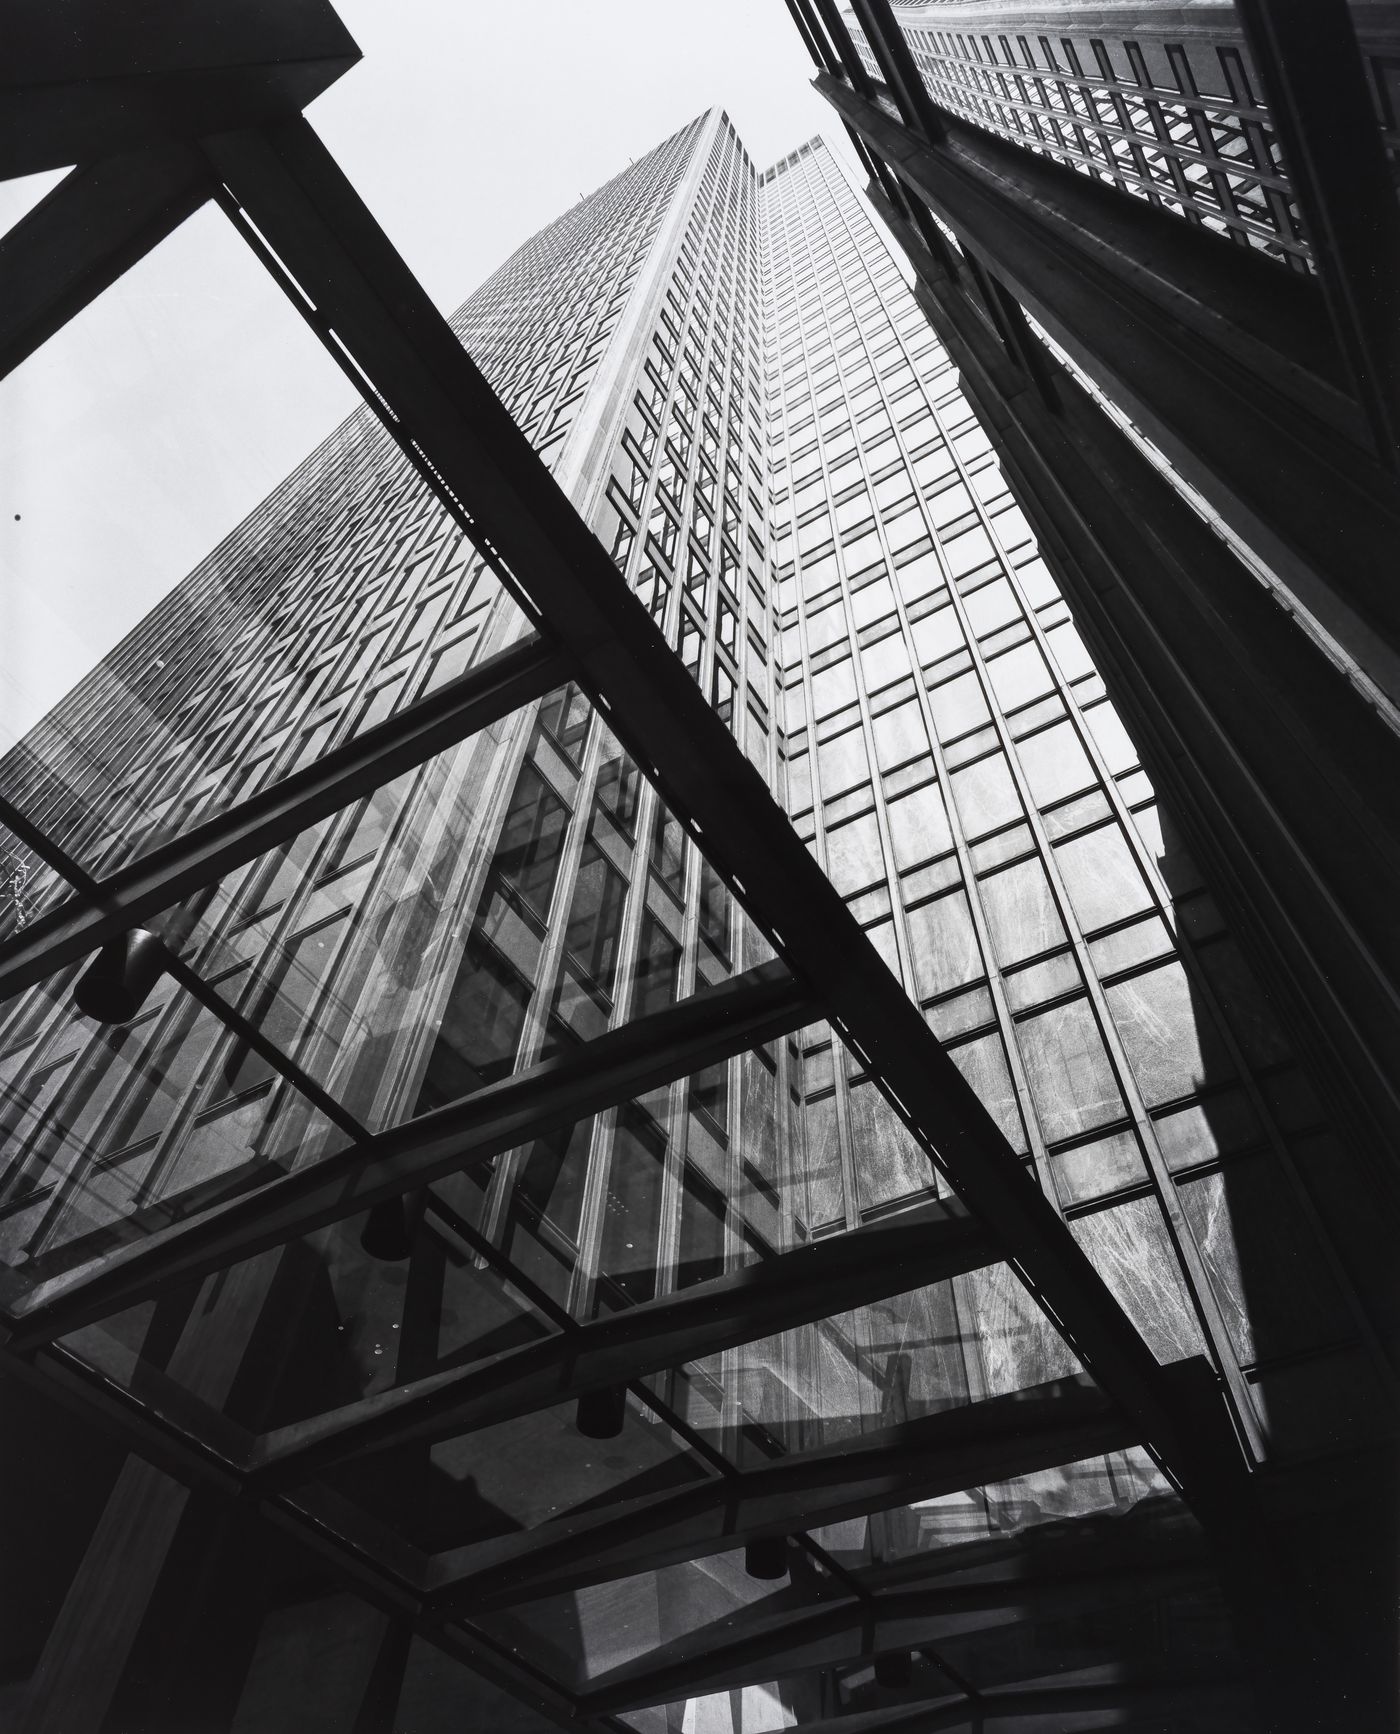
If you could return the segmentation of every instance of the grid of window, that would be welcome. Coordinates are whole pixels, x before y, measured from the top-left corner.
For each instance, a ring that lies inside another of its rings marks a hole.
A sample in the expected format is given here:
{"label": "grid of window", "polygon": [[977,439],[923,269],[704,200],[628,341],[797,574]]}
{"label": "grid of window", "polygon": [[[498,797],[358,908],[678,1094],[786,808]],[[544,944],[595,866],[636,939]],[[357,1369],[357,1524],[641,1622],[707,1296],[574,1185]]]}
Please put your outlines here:
{"label": "grid of window", "polygon": [[[94,875],[101,876],[326,753],[516,639],[527,624],[495,575],[367,410],[358,410],[5,758],[0,776],[8,797]],[[453,326],[544,457],[555,463],[590,380],[615,331],[698,136],[697,120],[514,253],[457,312]],[[0,938],[65,894],[61,883],[16,843],[0,865]]]}
{"label": "grid of window", "polygon": [[[1169,828],[944,356],[853,191],[819,142],[758,176],[725,117],[712,115],[665,144],[519,251],[460,311],[457,328],[552,459],[592,387],[623,403],[592,523],[890,964],[1161,1356],[1216,1352],[1261,1445],[1272,1413],[1364,1385],[1345,1280],[1327,1270],[1293,1178],[1345,1162]],[[597,714],[568,689],[419,768],[167,915],[160,930],[230,1005],[368,1128],[388,1127],[763,961],[768,950]],[[524,617],[365,413],[341,429],[4,762],[5,791],[98,874],[314,757],[520,634]],[[434,1187],[436,1233],[458,1221],[505,1254],[541,1296],[582,1319],[925,1202],[938,1188],[923,1153],[825,1025],[718,1065]],[[200,1205],[212,1189],[330,1151],[338,1136],[303,1093],[168,978],[129,1025],[100,1029],[71,1011],[72,969],[2,1008],[0,1258],[44,1271]],[[658,1377],[657,1396],[737,1462],[799,1448],[1073,1372],[1075,1363],[1008,1267],[995,1267]],[[1131,1453],[1055,1489],[1061,1510],[1124,1509],[1158,1485]],[[380,1315],[370,1308],[337,1346],[367,1393],[419,1366],[382,1353]],[[855,1564],[897,1552],[909,1513],[871,1521]],[[444,1271],[444,1308],[476,1281],[469,1255]],[[47,893],[34,873],[8,909],[13,929]],[[596,374],[605,352],[629,357],[622,391]],[[922,1512],[912,1532],[937,1541],[946,1512]],[[912,1384],[896,1372],[916,1349],[928,1364]],[[347,1251],[333,1281],[362,1281]]]}
{"label": "grid of window", "polygon": [[[1261,1452],[1282,1416],[1294,1447],[1363,1428],[1371,1374],[1347,1284],[1309,1221],[1305,1180],[1347,1165],[1157,801],[948,363],[851,186],[818,140],[759,176],[725,116],[710,113],[525,244],[457,313],[456,329],[548,461],[588,503],[592,525],[889,964],[1159,1356],[1215,1355]],[[768,947],[597,712],[570,686],[443,752],[151,924],[300,1078],[165,976],[131,1022],[103,1027],[73,1011],[74,966],[0,1008],[0,1260],[20,1282],[50,1275],[342,1145],[312,1087],[373,1133],[445,1105],[769,959]],[[349,1219],[292,1249],[274,1290],[257,1259],[214,1279],[200,1328],[237,1339],[260,1309],[326,1372],[252,1396],[171,1355],[171,1330],[142,1307],[106,1322],[109,1377],[172,1382],[240,1428],[274,1428],[890,1216],[929,1207],[944,1185],[856,1056],[823,1023],[777,1040],[432,1183],[410,1259],[386,1269]],[[98,876],[344,741],[522,634],[525,616],[364,411],[345,424],[0,765],[0,787]],[[616,1452],[583,1441],[571,1405],[464,1432],[413,1461],[471,1497],[416,1502],[415,1481],[372,1458],[327,1482],[352,1508],[431,1553],[551,1521],[565,1495],[518,1465],[558,1461],[577,1509],[726,1475],[1078,1373],[1078,1363],[1012,1268],[1000,1262],[634,1381]],[[790,1536],[792,1602],[885,1585],[931,1551],[969,1541],[1007,1546],[1053,1517],[1173,1513],[1167,1483],[1136,1448]],[[663,1645],[756,1593],[735,1555],[634,1579],[636,1619],[619,1620],[616,1582],[581,1590],[561,1623],[553,1600],[475,1610],[473,1628],[574,1688],[610,1667],[619,1630]],[[763,1686],[789,1722],[867,1710],[882,1691],[865,1661]],[[0,871],[11,933],[59,893],[15,843]],[[1004,1645],[939,1646],[960,1670],[1023,1679],[1020,1624]],[[625,1715],[639,1729],[708,1725],[719,1699]],[[923,1692],[944,1664],[923,1649],[910,1665]]]}
{"label": "grid of window", "polygon": [[[329,751],[519,637],[528,624],[498,580],[367,411],[358,411],[3,760],[4,792],[98,877]],[[598,794],[576,799],[587,712],[574,697],[555,729],[524,714],[424,766],[165,916],[158,926],[218,992],[352,1112],[383,1125],[443,1098],[453,1063],[431,1033],[474,1009],[490,1012],[498,1067],[542,1047],[512,1007],[559,958],[538,956],[549,893],[505,868],[486,874],[483,839],[517,815],[502,793],[534,776],[552,824],[528,849],[555,863],[575,804],[619,857],[636,822],[637,771],[596,741],[587,754]],[[0,1238],[7,1260],[51,1263],[133,1212],[185,1209],[207,1181],[328,1147],[309,1105],[167,978],[134,1022],[113,1033],[96,1029],[71,1011],[72,970],[4,1007],[0,1038],[5,1166],[0,1181]],[[632,291],[705,128],[695,121],[518,251],[458,310],[456,329],[551,459],[631,301]],[[66,889],[14,843],[4,932],[19,929]],[[616,938],[616,898],[597,864],[597,933],[585,944],[581,912],[567,926],[595,978]],[[442,912],[477,907],[468,954],[481,968],[458,970],[459,936]],[[472,1052],[471,1076],[500,1075]]]}
{"label": "grid of window", "polygon": [[[1056,35],[1045,34],[1045,19],[997,11],[994,17],[948,19],[924,5],[894,8],[926,87],[939,105],[1027,149],[1049,157],[1307,273],[1313,267],[1270,121],[1238,39],[1210,42],[1194,31],[1173,39],[1147,28],[1111,38],[1088,33],[1068,15]],[[881,76],[864,36],[852,27],[858,49],[871,75]]]}
{"label": "grid of window", "polygon": [[[1220,1358],[1261,1441],[1276,1390],[1357,1377],[1357,1324],[1300,1204],[1297,1174],[1337,1147],[1199,878],[1177,842],[950,368],[884,245],[834,160],[815,141],[763,180],[767,384],[773,423],[773,561],[781,630],[785,787],[793,821],[1113,1289],[1162,1359],[1208,1350]],[[805,1032],[802,1052],[810,1222],[818,1234],[867,1220],[933,1185],[921,1156],[825,1028]],[[1299,1305],[1305,1270],[1316,1301]]]}

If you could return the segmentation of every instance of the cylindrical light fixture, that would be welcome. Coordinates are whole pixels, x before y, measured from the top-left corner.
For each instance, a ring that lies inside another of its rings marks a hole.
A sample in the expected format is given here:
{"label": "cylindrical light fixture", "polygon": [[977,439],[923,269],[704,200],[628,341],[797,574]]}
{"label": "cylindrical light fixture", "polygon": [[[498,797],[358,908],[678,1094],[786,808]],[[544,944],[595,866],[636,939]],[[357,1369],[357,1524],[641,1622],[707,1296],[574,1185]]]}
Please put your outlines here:
{"label": "cylindrical light fixture", "polygon": [[73,998],[77,1011],[102,1023],[123,1023],[136,1016],[164,969],[165,949],[160,937],[144,929],[134,929],[104,944],[74,986]]}

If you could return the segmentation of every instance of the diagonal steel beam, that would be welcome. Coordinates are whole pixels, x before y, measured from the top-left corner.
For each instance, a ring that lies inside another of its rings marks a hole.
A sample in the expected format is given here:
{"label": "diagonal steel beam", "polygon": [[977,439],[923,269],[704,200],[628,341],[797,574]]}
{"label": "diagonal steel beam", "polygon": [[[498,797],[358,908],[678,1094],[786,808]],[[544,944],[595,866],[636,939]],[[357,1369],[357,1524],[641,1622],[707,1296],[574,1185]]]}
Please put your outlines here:
{"label": "diagonal steel beam", "polygon": [[188,143],[162,142],[75,168],[32,210],[0,238],[0,378],[7,374],[193,213],[213,192],[208,163]]}
{"label": "diagonal steel beam", "polygon": [[355,359],[380,415],[403,433],[425,477],[465,527],[499,553],[529,599],[577,660],[579,682],[604,707],[611,725],[774,944],[806,981],[970,1209],[988,1225],[1086,1364],[1134,1417],[1139,1436],[1205,1497],[1219,1490],[1221,1466],[1191,1445],[1193,1429],[1155,1358],[798,837],[755,770],[493,392],[309,125],[299,120],[256,134],[227,135],[204,142],[228,189],[303,293],[309,323]]}
{"label": "diagonal steel beam", "polygon": [[402,1445],[436,1441],[572,1399],[589,1390],[622,1383],[982,1267],[998,1256],[989,1237],[956,1202],[931,1204],[906,1215],[781,1254],[671,1295],[587,1322],[578,1329],[417,1380],[266,1435],[250,1463],[255,1484],[283,1485],[302,1480],[345,1458]]}
{"label": "diagonal steel beam", "polygon": [[[0,947],[0,1000],[21,991],[220,878],[429,758],[457,744],[569,680],[570,660],[543,638],[533,634],[307,766],[136,859],[97,884],[84,880],[80,886],[98,907],[76,900],[58,906]],[[42,834],[11,803],[0,796],[0,819],[65,873],[65,863],[44,848]]]}
{"label": "diagonal steel beam", "polygon": [[530,1530],[438,1555],[430,1565],[427,1598],[438,1611],[470,1612],[538,1598],[734,1549],[763,1536],[782,1535],[1120,1450],[1138,1442],[1132,1423],[1082,1375],[862,1435],[840,1447],[783,1458],[757,1470],[561,1517]]}
{"label": "diagonal steel beam", "polygon": [[151,1233],[9,1298],[12,1348],[22,1351],[132,1304],[160,1288],[207,1274],[528,1141],[812,1022],[820,1007],[780,962],[773,962],[642,1018],[450,1104],[210,1208],[189,1220]]}

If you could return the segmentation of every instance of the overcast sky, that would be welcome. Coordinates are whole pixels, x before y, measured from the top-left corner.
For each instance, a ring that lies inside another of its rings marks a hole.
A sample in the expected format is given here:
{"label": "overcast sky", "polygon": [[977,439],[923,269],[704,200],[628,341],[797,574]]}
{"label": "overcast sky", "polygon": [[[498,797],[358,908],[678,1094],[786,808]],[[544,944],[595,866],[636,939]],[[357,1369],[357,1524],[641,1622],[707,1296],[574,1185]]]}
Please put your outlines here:
{"label": "overcast sky", "polygon": [[[279,481],[354,404],[349,386],[215,208],[208,206],[0,385],[0,749],[24,731]],[[538,0],[504,7],[452,0],[343,0],[338,7],[365,57],[307,113],[436,302],[450,311],[525,238],[710,105],[726,108],[760,169],[819,131],[843,150],[846,139],[808,83],[813,69],[781,0]],[[0,187],[0,230],[10,225],[52,178]]]}

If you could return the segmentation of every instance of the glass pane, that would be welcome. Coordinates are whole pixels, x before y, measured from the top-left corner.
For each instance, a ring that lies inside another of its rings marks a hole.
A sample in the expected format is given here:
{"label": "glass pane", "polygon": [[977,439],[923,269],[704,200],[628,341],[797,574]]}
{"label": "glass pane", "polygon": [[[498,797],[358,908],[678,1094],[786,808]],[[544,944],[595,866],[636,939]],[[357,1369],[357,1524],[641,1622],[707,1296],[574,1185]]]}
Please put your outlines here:
{"label": "glass pane", "polygon": [[986,974],[966,894],[958,889],[907,912],[907,927],[913,956],[917,991],[920,1000],[942,994]]}
{"label": "glass pane", "polygon": [[991,931],[994,948],[1002,968],[1060,945],[1066,937],[1044,868],[1038,860],[1025,861],[980,880],[977,888]]}
{"label": "glass pane", "polygon": [[490,574],[375,420],[360,408],[284,482],[280,480],[356,401],[355,393],[220,211],[212,204],[187,221],[4,381],[2,424],[26,443],[6,468],[24,478],[10,570],[8,657],[0,678],[0,789],[93,873],[107,872],[317,758],[522,632],[523,620]]}
{"label": "glass pane", "polygon": [[1155,1198],[1139,1198],[1073,1220],[1070,1226],[1075,1237],[1159,1360],[1163,1363],[1207,1352],[1200,1328],[1183,1283],[1178,1262]]}
{"label": "glass pane", "polygon": [[1012,1394],[1078,1373],[1079,1363],[1009,1266],[994,1265],[960,1278],[930,1285],[689,1363],[681,1374],[657,1386],[690,1424],[740,1467],[755,1468],[779,1455],[817,1450],[862,1436],[871,1442],[887,1428],[987,1397]]}
{"label": "glass pane", "polygon": [[1017,756],[1028,781],[1036,805],[1043,808],[1092,785],[1096,780],[1091,764],[1070,722],[1066,720],[1021,741],[1017,748]]}
{"label": "glass pane", "polygon": [[0,823],[0,943],[30,928],[46,912],[74,896],[73,887],[5,826]]}
{"label": "glass pane", "polygon": [[0,1205],[0,1256],[29,1286],[230,1195],[344,1148],[347,1142],[295,1089],[271,1075],[240,1075],[233,1066],[234,1044],[228,1032],[201,1004],[167,977],[157,981],[136,1019],[122,1025],[102,1025],[76,1011],[70,994],[83,966],[76,966],[3,1006],[4,1140],[7,1159]]}
{"label": "glass pane", "polygon": [[433,1554],[503,1537],[561,1519],[581,1507],[590,1509],[705,1480],[706,1472],[691,1451],[634,1398],[627,1399],[621,1433],[606,1442],[583,1436],[577,1428],[575,1403],[542,1410],[434,1444],[377,1454],[327,1472],[326,1484],[418,1549]]}
{"label": "glass pane", "polygon": [[1107,988],[1106,996],[1140,1091],[1149,1106],[1193,1093],[1202,1087],[1232,1076],[1234,1071],[1214,1020],[1179,963],[1172,963]]}
{"label": "glass pane", "polygon": [[1050,1160],[1060,1201],[1066,1205],[1088,1202],[1145,1181],[1147,1173],[1135,1133],[1125,1130],[1094,1142],[1058,1152]]}
{"label": "glass pane", "polygon": [[1015,1029],[1042,1133],[1052,1143],[1119,1117],[1125,1110],[1091,1006],[1083,999],[1038,1014],[1017,1024]]}
{"label": "glass pane", "polygon": [[[1154,1501],[1182,1510],[1169,1485],[1144,1450],[1135,1448],[924,1501],[882,1514],[879,1523],[869,1520],[870,1537],[863,1554],[851,1547],[858,1537],[848,1533],[843,1550],[827,1532],[817,1532],[841,1561],[855,1566],[907,1559],[915,1555],[933,1555],[930,1563],[952,1565],[962,1544],[973,1544],[981,1555],[990,1542],[1008,1543],[1023,1535],[1043,1547],[1052,1546],[1052,1531],[1035,1534],[1044,1525],[1062,1525],[1065,1518],[1123,1516]],[[1058,1536],[1067,1553],[1074,1554],[1072,1533],[1060,1527]]]}
{"label": "glass pane", "polygon": [[1068,896],[1083,929],[1091,933],[1149,907],[1149,897],[1145,882],[1117,825],[1109,825],[1057,846],[1055,856]]}

